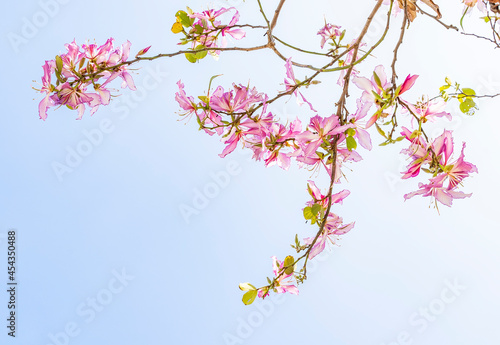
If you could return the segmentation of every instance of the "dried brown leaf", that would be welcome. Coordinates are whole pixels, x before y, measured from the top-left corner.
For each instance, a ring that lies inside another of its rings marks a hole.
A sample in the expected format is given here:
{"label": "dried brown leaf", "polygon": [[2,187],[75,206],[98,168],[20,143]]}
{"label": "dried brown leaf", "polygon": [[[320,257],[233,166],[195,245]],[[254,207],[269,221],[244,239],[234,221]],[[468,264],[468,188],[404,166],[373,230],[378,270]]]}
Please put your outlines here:
{"label": "dried brown leaf", "polygon": [[436,18],[439,19],[442,17],[439,8],[439,6],[435,4],[432,0],[420,0],[428,6],[432,8],[436,13]]}
{"label": "dried brown leaf", "polygon": [[416,4],[416,0],[398,0],[398,4],[401,9],[404,9],[405,7],[404,3],[406,2],[406,13],[407,17],[410,21],[411,22],[416,18],[417,12]]}

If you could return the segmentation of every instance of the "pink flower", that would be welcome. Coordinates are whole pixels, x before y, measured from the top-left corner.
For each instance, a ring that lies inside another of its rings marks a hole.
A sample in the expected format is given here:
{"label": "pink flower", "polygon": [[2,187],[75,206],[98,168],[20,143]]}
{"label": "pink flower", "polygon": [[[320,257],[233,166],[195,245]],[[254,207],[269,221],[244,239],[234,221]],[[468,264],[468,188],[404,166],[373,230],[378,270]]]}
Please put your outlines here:
{"label": "pink flower", "polygon": [[96,94],[87,93],[85,88],[81,89],[77,87],[73,87],[67,82],[56,87],[56,93],[50,97],[55,105],[65,105],[73,109],[78,109],[78,120],[81,119],[85,110],[85,104],[90,105],[95,99],[100,97]]}
{"label": "pink flower", "polygon": [[321,41],[320,45],[322,50],[326,42],[330,39],[334,40],[335,38],[340,36],[342,33],[340,29],[341,27],[327,23],[323,28],[319,30],[317,34],[321,36]]}
{"label": "pink flower", "polygon": [[54,89],[51,83],[51,76],[55,69],[55,60],[45,61],[45,63],[42,67],[44,71],[44,74],[42,78],[42,87],[40,91],[46,93],[45,97],[42,100],[39,105],[39,115],[41,119],[45,120],[47,116],[47,109],[55,104],[51,101],[50,95],[54,90]]}
{"label": "pink flower", "polygon": [[[276,293],[284,293],[288,292],[293,294],[298,295],[299,291],[297,287],[290,281],[293,279],[293,273],[288,275],[284,273],[280,276],[278,275],[283,271],[284,263],[280,261],[274,256],[272,257],[273,263],[273,271],[276,278],[277,276],[275,283],[275,287]],[[258,297],[263,298],[269,295],[269,291],[260,289],[258,292]]]}
{"label": "pink flower", "polygon": [[423,102],[419,102],[415,105],[405,102],[405,103],[413,114],[417,116],[424,123],[428,121],[434,122],[436,118],[445,117],[451,121],[452,117],[450,113],[443,110],[446,108],[446,102],[442,100],[428,100]]}
{"label": "pink flower", "polygon": [[263,94],[257,92],[256,88],[249,89],[242,85],[233,84],[233,89],[227,92],[220,86],[214,91],[210,98],[210,106],[212,109],[230,114],[237,113],[243,113],[247,111],[252,104],[262,102],[263,98]]}
{"label": "pink flower", "polygon": [[[188,14],[188,17],[200,19],[192,24],[189,35],[192,37],[192,49],[194,49],[200,44],[210,48],[225,47],[227,44],[227,37],[228,35],[238,40],[244,38],[246,34],[241,28],[233,28],[239,20],[239,12],[233,7],[229,8],[222,8],[218,10],[210,9],[201,13]],[[236,11],[228,25],[221,25],[221,22],[217,18],[221,15],[232,10]],[[213,50],[208,52],[216,57],[221,52],[217,50]],[[220,32],[222,39],[220,46],[217,41],[219,35]],[[202,29],[199,31],[200,26]]]}
{"label": "pink flower", "polygon": [[230,153],[233,152],[237,145],[240,139],[243,137],[244,133],[240,132],[242,131],[236,127],[232,127],[232,129],[224,136],[228,139],[222,139],[225,145],[226,143],[227,145],[219,156],[223,158]]}
{"label": "pink flower", "polygon": [[[231,36],[235,39],[239,40],[245,37],[246,34],[244,30],[240,29],[234,29],[233,26],[238,22],[239,18],[239,12],[235,9],[235,13],[231,20],[229,24],[221,30],[222,37],[222,47],[226,47],[226,35],[230,35]],[[233,9],[235,8],[230,8]]]}
{"label": "pink flower", "polygon": [[308,156],[312,154],[323,144],[324,140],[329,140],[331,136],[345,132],[349,128],[355,127],[353,124],[349,124],[341,126],[336,114],[326,118],[323,118],[317,115],[310,119],[310,123],[306,131],[297,136],[298,144],[303,147],[304,154]]}
{"label": "pink flower", "polygon": [[407,200],[417,195],[421,195],[425,197],[429,196],[434,198],[437,203],[437,201],[451,208],[453,199],[462,199],[470,196],[473,194],[466,194],[462,192],[458,192],[447,188],[443,186],[443,177],[439,175],[435,178],[430,180],[430,183],[428,184],[419,183],[419,190],[404,195],[404,199]]}
{"label": "pink flower", "polygon": [[184,84],[183,84],[180,79],[177,83],[179,90],[179,91],[175,93],[175,99],[178,103],[181,108],[187,112],[182,115],[186,115],[191,116],[193,113],[196,114],[196,102],[195,104],[194,99],[191,95],[189,98],[184,90]]}
{"label": "pink flower", "polygon": [[414,84],[416,80],[419,76],[417,75],[412,75],[414,76],[408,75],[404,82],[403,83],[399,88],[399,93],[398,91],[397,96],[399,96],[409,90]]}
{"label": "pink flower", "polygon": [[[318,187],[315,185],[314,181],[308,180],[308,193],[312,196],[313,200],[306,203],[307,206],[311,206],[315,204],[320,204],[325,210],[328,205],[329,198],[322,194]],[[331,195],[331,203],[332,205],[336,203],[342,204],[344,199],[349,195],[350,195],[350,191],[346,190],[342,190],[342,191]]]}
{"label": "pink flower", "polygon": [[[327,241],[334,245],[339,238],[339,236],[345,234],[351,230],[354,226],[355,222],[345,225],[344,226],[342,218],[338,216],[333,213],[330,213],[322,233],[318,237],[309,254],[309,259],[313,259],[317,255],[321,253],[325,248]],[[310,245],[314,241],[314,237],[304,238],[304,244]]]}
{"label": "pink flower", "polygon": [[[450,162],[454,147],[453,142],[452,132],[445,130],[442,135],[435,139],[431,146],[432,150],[435,155],[435,161],[431,155],[427,144],[422,143],[422,139],[415,140],[409,150],[405,151],[410,155],[413,160],[408,167],[408,171],[404,174],[403,178],[413,177],[418,175],[421,166],[427,163],[431,165],[433,175],[428,184],[419,183],[419,190],[409,193],[404,196],[405,200],[411,198],[416,195],[421,195],[425,197],[430,196],[441,203],[447,206],[451,206],[453,199],[469,197],[472,195],[456,191],[464,178],[468,177],[471,173],[478,172],[477,167],[469,162],[464,161],[464,155],[465,143],[463,144],[460,156],[455,162],[451,163]],[[408,137],[408,130],[403,134]],[[448,185],[444,186],[447,179]],[[436,159],[439,164],[435,163]]]}

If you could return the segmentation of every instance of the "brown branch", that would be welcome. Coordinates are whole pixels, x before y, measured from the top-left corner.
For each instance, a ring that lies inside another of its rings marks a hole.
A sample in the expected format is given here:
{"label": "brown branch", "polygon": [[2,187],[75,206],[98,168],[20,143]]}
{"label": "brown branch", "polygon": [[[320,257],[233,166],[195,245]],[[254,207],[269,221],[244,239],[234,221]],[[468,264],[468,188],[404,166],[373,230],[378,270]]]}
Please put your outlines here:
{"label": "brown branch", "polygon": [[400,46],[402,45],[405,32],[406,26],[408,22],[408,18],[406,8],[406,1],[405,3],[404,16],[401,28],[399,39],[394,50],[394,54],[391,66],[392,72],[392,78],[391,80],[392,84],[392,88],[395,89],[396,85],[396,80],[398,76],[397,75],[395,67],[396,64],[398,51]]}
{"label": "brown branch", "polygon": [[447,29],[452,29],[458,31],[460,30],[455,26],[450,24],[447,24],[440,20],[440,17],[437,15],[433,15],[424,11],[416,4],[415,4],[418,9],[421,13],[430,17],[434,19],[443,26]]}

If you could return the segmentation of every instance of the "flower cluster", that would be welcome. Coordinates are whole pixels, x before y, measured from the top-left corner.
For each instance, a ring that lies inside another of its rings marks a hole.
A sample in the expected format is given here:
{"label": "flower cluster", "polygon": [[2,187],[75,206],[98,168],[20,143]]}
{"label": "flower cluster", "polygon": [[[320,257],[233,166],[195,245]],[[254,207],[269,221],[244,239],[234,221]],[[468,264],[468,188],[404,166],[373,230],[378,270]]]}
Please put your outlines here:
{"label": "flower cluster", "polygon": [[[200,102],[194,102],[194,98],[186,95],[183,84],[178,81],[179,90],[176,94],[175,98],[184,111],[183,115],[189,117],[194,114],[201,128],[210,135],[217,134],[222,136],[222,140],[226,146],[220,156],[224,157],[235,149],[240,141],[244,147],[250,148],[254,153],[254,158],[259,161],[264,160],[266,167],[275,164],[287,170],[293,157],[302,166],[307,165],[313,168],[323,166],[330,174],[332,165],[332,155],[328,154],[334,136],[338,136],[337,143],[339,147],[336,164],[339,170],[344,161],[357,161],[362,158],[351,148],[344,144],[349,136],[345,134],[346,130],[356,127],[354,123],[341,125],[337,116],[333,115],[325,118],[318,115],[312,117],[306,130],[302,130],[302,123],[297,119],[285,125],[278,123],[273,114],[267,110],[269,100],[267,95],[259,92],[254,88],[234,84],[231,90],[225,90],[220,86],[206,96],[199,96]],[[285,65],[287,77],[285,81],[286,92],[296,94],[301,104],[306,103],[314,110],[311,104],[297,91],[298,87],[289,59]]]}
{"label": "flower cluster", "polygon": [[[108,84],[118,77],[122,79],[122,88],[128,87],[132,90],[137,90],[125,63],[128,59],[131,43],[128,41],[118,48],[113,47],[113,38],[109,38],[104,45],[89,44],[77,45],[75,41],[65,45],[68,52],[57,56],[54,60],[46,61],[43,66],[44,74],[42,78],[42,87],[39,91],[46,94],[39,105],[39,115],[41,119],[45,120],[47,116],[47,108],[64,105],[71,109],[78,110],[78,119],[82,119],[86,106],[91,106],[91,115],[96,112],[100,105],[107,105],[110,101],[111,94]],[[140,51],[138,55],[143,54],[149,49],[149,47]],[[51,81],[55,75],[55,85]],[[94,92],[87,90],[91,87]]]}
{"label": "flower cluster", "polygon": [[[236,27],[239,19],[239,12],[233,7],[229,8],[222,8],[218,10],[211,9],[198,13],[193,12],[190,8],[187,8],[187,12],[179,10],[176,14],[176,21],[172,27],[172,32],[176,34],[182,32],[186,36],[181,39],[180,45],[191,44],[191,48],[195,53],[186,54],[186,58],[191,62],[195,62],[200,59],[204,58],[207,54],[206,48],[215,48],[207,51],[212,55],[216,58],[220,53],[219,47],[224,48],[227,46],[227,37],[230,36],[238,40],[244,38],[246,33],[241,29]],[[234,9],[234,15],[227,25],[222,24],[218,17]]]}
{"label": "flower cluster", "polygon": [[464,155],[465,143],[463,143],[461,153],[458,159],[452,162],[451,158],[454,150],[454,145],[451,131],[445,130],[442,135],[437,138],[431,143],[427,142],[418,130],[413,132],[404,127],[402,134],[410,143],[410,147],[401,152],[408,155],[411,161],[403,175],[402,179],[405,179],[417,176],[422,170],[432,175],[428,184],[419,183],[419,190],[406,194],[404,199],[409,199],[416,195],[429,196],[443,204],[451,207],[453,199],[462,199],[471,195],[456,190],[463,180],[472,173],[478,173],[476,166],[464,160]]}

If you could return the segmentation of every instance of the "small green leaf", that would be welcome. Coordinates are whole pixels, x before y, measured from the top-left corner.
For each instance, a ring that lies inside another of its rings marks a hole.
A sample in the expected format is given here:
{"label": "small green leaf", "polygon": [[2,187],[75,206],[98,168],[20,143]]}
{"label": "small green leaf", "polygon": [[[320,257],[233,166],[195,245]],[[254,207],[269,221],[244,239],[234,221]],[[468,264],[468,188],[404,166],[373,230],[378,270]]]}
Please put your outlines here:
{"label": "small green leaf", "polygon": [[305,207],[303,211],[304,217],[306,220],[310,220],[310,219],[314,218],[314,213],[313,215],[312,208],[310,207]]}
{"label": "small green leaf", "polygon": [[199,35],[199,34],[203,33],[204,29],[201,25],[197,24],[195,26],[195,33]]}
{"label": "small green leaf", "polygon": [[177,16],[180,20],[180,22],[184,27],[188,27],[191,26],[191,19],[187,14],[186,12],[181,10],[176,13],[176,18]]}
{"label": "small green leaf", "polygon": [[355,135],[356,134],[356,130],[353,128],[349,128],[345,131],[345,135],[347,136],[351,136],[351,137]]}
{"label": "small green leaf", "polygon": [[340,42],[344,38],[346,31],[346,30],[343,30],[339,38],[339,44]]}
{"label": "small green leaf", "polygon": [[461,103],[459,107],[461,111],[465,114],[470,115],[474,115],[475,111],[476,108],[477,110],[476,104],[471,98],[467,98],[462,102]]}
{"label": "small green leaf", "polygon": [[311,208],[311,210],[314,216],[316,217],[319,212],[320,212],[322,208],[320,204],[314,204]]}
{"label": "small green leaf", "polygon": [[382,88],[382,84],[380,79],[378,75],[374,72],[373,71],[373,76],[376,83],[378,85],[381,90]]}
{"label": "small green leaf", "polygon": [[249,283],[240,283],[239,285],[239,289],[243,291],[246,291],[257,290],[257,288],[251,284]]}
{"label": "small green leaf", "polygon": [[445,91],[446,90],[451,86],[449,85],[444,85],[440,87],[439,90],[441,92]]}
{"label": "small green leaf", "polygon": [[201,60],[199,59],[203,59],[207,55],[208,51],[207,50],[203,50],[201,49],[206,49],[206,46],[202,45],[198,45],[195,49],[195,51],[201,50],[203,51],[200,51],[195,54],[196,59]]}
{"label": "small green leaf", "polygon": [[63,62],[60,56],[58,54],[55,58],[56,63],[56,67],[57,71],[62,71],[63,67]]}
{"label": "small green leaf", "polygon": [[387,139],[386,133],[382,130],[380,126],[375,122],[375,125],[377,130],[379,134],[383,136],[383,137]]}
{"label": "small green leaf", "polygon": [[285,269],[284,273],[287,275],[289,275],[293,273],[294,271],[294,263],[295,261],[293,256],[287,256],[284,261],[284,265]]}
{"label": "small green leaf", "polygon": [[349,151],[353,151],[352,150],[357,148],[357,144],[355,139],[352,137],[346,137],[346,144]]}
{"label": "small green leaf", "polygon": [[197,61],[196,54],[192,53],[185,53],[185,56],[188,61],[192,63],[195,63]]}
{"label": "small green leaf", "polygon": [[464,88],[463,87],[462,92],[468,96],[475,96],[476,94],[474,90],[470,88]]}
{"label": "small green leaf", "polygon": [[257,290],[250,290],[243,295],[242,300],[245,305],[249,305],[252,304],[257,296]]}
{"label": "small green leaf", "polygon": [[205,96],[198,96],[199,99],[206,104],[209,104],[209,97]]}

